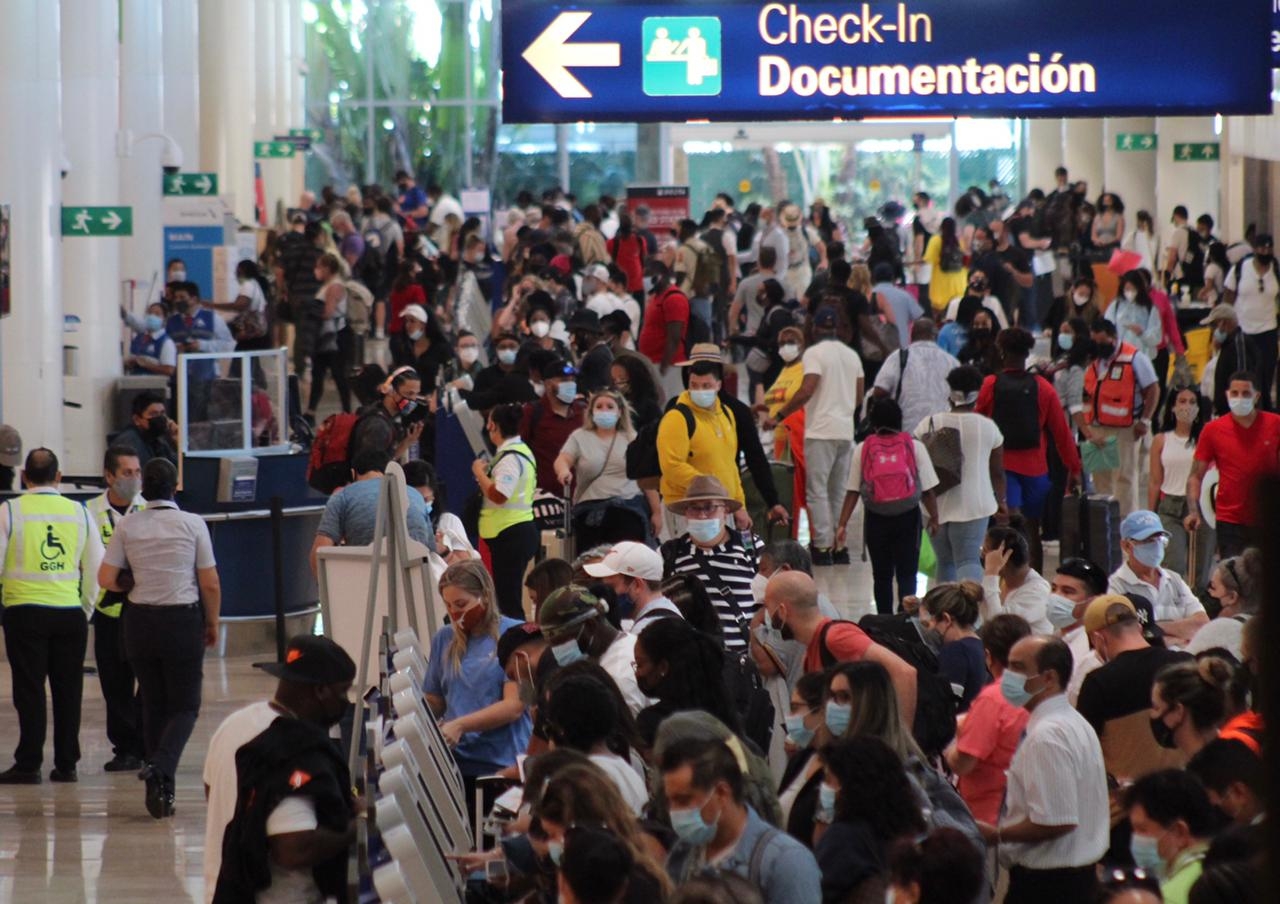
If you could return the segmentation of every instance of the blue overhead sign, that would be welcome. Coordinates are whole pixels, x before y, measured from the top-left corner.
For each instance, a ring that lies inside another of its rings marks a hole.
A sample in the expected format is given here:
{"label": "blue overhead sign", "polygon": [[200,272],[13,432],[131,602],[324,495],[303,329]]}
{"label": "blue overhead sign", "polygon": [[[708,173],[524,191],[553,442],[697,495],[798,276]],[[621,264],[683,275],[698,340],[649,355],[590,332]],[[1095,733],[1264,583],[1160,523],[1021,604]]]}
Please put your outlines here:
{"label": "blue overhead sign", "polygon": [[1272,0],[1233,2],[1229,15],[1213,13],[1195,0],[1051,0],[919,0],[806,3],[718,0],[661,3],[653,0],[503,0],[503,119],[508,122],[747,120],[858,118],[871,116],[982,115],[1047,116],[1251,114],[1271,112]]}

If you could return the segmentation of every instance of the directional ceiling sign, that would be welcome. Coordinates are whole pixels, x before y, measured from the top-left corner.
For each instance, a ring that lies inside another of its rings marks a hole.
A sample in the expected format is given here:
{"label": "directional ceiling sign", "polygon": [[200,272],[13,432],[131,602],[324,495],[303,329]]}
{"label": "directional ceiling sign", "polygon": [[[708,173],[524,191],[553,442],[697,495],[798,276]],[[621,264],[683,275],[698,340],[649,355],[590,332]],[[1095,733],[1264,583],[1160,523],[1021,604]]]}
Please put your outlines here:
{"label": "directional ceiling sign", "polygon": [[262,141],[254,142],[254,155],[256,159],[292,158],[295,154],[296,149],[294,144],[286,140],[277,140],[273,141]]}
{"label": "directional ceiling sign", "polygon": [[218,191],[218,179],[216,173],[175,173],[164,175],[163,180],[163,191],[165,196],[203,196],[216,195]]}
{"label": "directional ceiling sign", "polygon": [[63,206],[61,212],[61,232],[64,237],[77,236],[132,236],[132,208],[128,206]]}
{"label": "directional ceiling sign", "polygon": [[[1271,9],[1259,0],[1234,6],[1230,16],[1204,16],[1201,0],[1164,0],[1153,20],[1150,0],[925,0],[795,3],[753,0],[503,0],[503,119],[508,122],[743,120],[817,119],[933,115],[1100,116],[1270,112]],[[1188,47],[1188,66],[1166,67],[1153,79],[1148,55],[1133,52],[1132,36],[1141,34],[1144,47]]]}

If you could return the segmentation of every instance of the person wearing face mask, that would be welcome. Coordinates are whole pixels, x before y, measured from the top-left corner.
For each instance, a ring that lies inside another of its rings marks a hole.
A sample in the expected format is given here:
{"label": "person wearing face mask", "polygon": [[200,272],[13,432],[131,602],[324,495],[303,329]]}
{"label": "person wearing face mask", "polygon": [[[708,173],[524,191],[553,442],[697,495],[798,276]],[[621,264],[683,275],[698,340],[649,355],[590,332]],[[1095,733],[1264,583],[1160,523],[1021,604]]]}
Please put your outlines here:
{"label": "person wearing face mask", "polygon": [[726,744],[717,740],[683,739],[666,746],[659,763],[663,790],[670,809],[670,821],[679,839],[668,856],[667,871],[676,884],[684,882],[710,863],[724,871],[735,873],[756,883],[766,904],[787,904],[822,901],[821,873],[812,853],[795,839],[770,827],[744,798],[744,776],[738,760]]}
{"label": "person wearing face mask", "polygon": [[[173,290],[173,312],[165,323],[165,331],[175,344],[179,353],[210,352],[229,352],[235,349],[235,341],[225,320],[212,311],[201,307],[199,286],[192,282],[177,284]],[[207,420],[208,402],[213,380],[218,376],[216,360],[205,360],[184,364],[188,380],[188,412],[192,422]],[[175,382],[171,387],[171,391],[177,387]]]}
{"label": "person wearing face mask", "polygon": [[1170,538],[1157,514],[1148,510],[1138,510],[1126,516],[1120,526],[1121,546],[1126,562],[1109,578],[1108,591],[1117,594],[1136,594],[1151,604],[1157,622],[1169,641],[1180,646],[1185,645],[1200,627],[1209,620],[1205,609],[1180,575],[1162,565]]}
{"label": "person wearing face mask", "polygon": [[784,421],[777,417],[779,410],[791,400],[801,387],[804,376],[802,356],[805,349],[804,332],[800,327],[788,326],[778,334],[778,353],[783,365],[776,378],[764,393],[762,406],[770,418],[776,421],[772,459],[781,461],[789,459],[793,466],[791,521],[798,526],[800,512],[806,508],[805,488],[807,477],[804,450],[805,409],[801,408],[794,411]]}
{"label": "person wearing face mask", "polygon": [[1197,530],[1202,522],[1200,508],[1202,484],[1209,468],[1216,466],[1220,475],[1215,499],[1217,550],[1221,558],[1240,555],[1251,542],[1260,525],[1261,517],[1258,506],[1259,486],[1264,479],[1280,472],[1280,415],[1259,410],[1260,382],[1256,373],[1241,371],[1231,375],[1227,384],[1227,399],[1231,414],[1212,420],[1201,432],[1186,490],[1188,513],[1183,523],[1188,532]]}
{"label": "person wearing face mask", "polygon": [[[1164,749],[1153,736],[1150,718],[1151,689],[1157,674],[1166,666],[1190,659],[1189,655],[1150,645],[1144,637],[1137,610],[1126,597],[1106,593],[1090,602],[1083,617],[1085,631],[1103,664],[1088,675],[1083,682],[1076,709],[1097,732],[1108,774],[1122,787],[1153,771],[1164,768],[1182,768],[1186,757],[1178,751]],[[1120,822],[1112,828],[1111,851],[1122,859],[1128,844],[1128,826]]]}
{"label": "person wearing face mask", "polygon": [[1232,669],[1225,660],[1215,657],[1205,657],[1199,660],[1174,663],[1157,672],[1150,693],[1149,725],[1151,733],[1159,747],[1179,751],[1184,758],[1192,758],[1217,737],[1229,714],[1229,694],[1233,676]]}
{"label": "person wearing face mask", "polygon": [[167,417],[165,396],[161,392],[149,390],[134,395],[131,406],[131,424],[109,438],[110,444],[128,447],[136,454],[142,467],[155,458],[164,458],[177,466],[176,442],[178,433],[178,424]]}
{"label": "person wearing face mask", "polygon": [[534,353],[540,350],[553,353],[567,360],[570,356],[569,349],[563,341],[552,336],[554,301],[546,291],[536,290],[528,296],[524,327],[526,336],[520,351],[520,360],[525,361]]}
{"label": "person wearing face mask", "polygon": [[468,330],[480,336],[490,335],[496,324],[490,303],[492,274],[486,263],[486,243],[479,235],[471,234],[464,242],[461,263],[457,271],[457,276],[446,310],[451,311],[453,329]]}
{"label": "person wearing face mask", "polygon": [[423,689],[427,704],[440,723],[440,732],[450,747],[463,779],[468,801],[474,801],[476,779],[512,765],[527,746],[532,722],[520,697],[520,683],[507,679],[496,655],[499,636],[522,622],[500,613],[493,582],[483,563],[472,560],[451,565],[440,579],[439,588],[451,623],[440,629],[432,639],[427,674]]}
{"label": "person wearing face mask", "polygon": [[1219,738],[1209,742],[1188,762],[1187,771],[1201,780],[1207,791],[1211,803],[1231,824],[1241,836],[1254,839],[1258,852],[1264,849],[1263,833],[1269,830],[1267,810],[1267,790],[1271,777],[1259,750],[1238,739]]}
{"label": "person wearing face mask", "polygon": [[948,680],[957,699],[957,713],[965,713],[988,679],[983,644],[974,628],[983,596],[982,586],[972,581],[937,584],[924,595],[919,614],[921,627],[930,646],[938,650],[938,673]]}
{"label": "person wearing face mask", "polygon": [[1076,704],[1084,676],[1101,665],[1101,660],[1091,647],[1083,623],[1084,613],[1092,599],[1107,592],[1108,575],[1099,567],[1085,558],[1071,556],[1060,563],[1051,583],[1046,612],[1046,616],[1057,636],[1061,637],[1071,650],[1073,657],[1073,673],[1067,689],[1068,698],[1072,705]]}
{"label": "person wearing face mask", "polygon": [[148,306],[146,317],[141,325],[143,329],[131,341],[130,350],[123,363],[127,374],[136,375],[159,374],[170,378],[176,373],[177,353],[176,343],[167,335],[166,327],[167,309],[162,302],[157,301]]}
{"label": "person wearing face mask", "polygon": [[572,336],[573,347],[578,356],[579,383],[583,394],[594,393],[609,386],[613,352],[605,340],[598,315],[593,311],[584,308],[574,313],[565,327]]}
{"label": "person wearing face mask", "polygon": [[530,382],[527,364],[519,361],[520,340],[513,332],[501,332],[494,339],[495,360],[474,374],[474,389],[460,389],[460,395],[474,411],[486,411],[497,405],[529,402],[539,398]]}
{"label": "person wearing face mask", "polygon": [[378,388],[379,397],[361,410],[357,421],[352,430],[348,447],[353,461],[363,450],[379,450],[394,460],[404,461],[411,447],[420,440],[424,431],[425,420],[411,417],[417,409],[422,390],[422,379],[412,367],[403,366],[395,369]]}
{"label": "person wearing face mask", "polygon": [[[962,304],[966,304],[968,316],[965,322],[971,322],[972,316],[977,310],[973,303],[975,301],[995,319],[997,329],[1005,329],[1009,325],[1006,313],[1001,301],[991,290],[991,283],[985,272],[975,270],[969,277],[965,292],[950,301],[941,319],[947,323],[958,321]],[[956,346],[956,338],[949,340],[949,345]]]}
{"label": "person wearing face mask", "polygon": [[[320,549],[338,545],[365,546],[373,542],[381,489],[381,480],[389,463],[387,453],[376,449],[362,449],[352,460],[352,482],[327,500],[313,543],[310,558],[313,573],[317,573],[317,554]],[[410,538],[434,551],[437,543],[428,518],[428,511],[421,493],[414,492],[407,494],[406,529]]]}
{"label": "person wearing face mask", "polygon": [[1236,264],[1226,278],[1224,302],[1234,306],[1242,329],[1251,339],[1257,354],[1256,372],[1259,378],[1260,406],[1265,411],[1274,411],[1272,390],[1277,362],[1277,338],[1276,307],[1280,294],[1280,267],[1274,255],[1273,238],[1268,234],[1257,234],[1252,241],[1253,253]]}
{"label": "person wearing face mask", "polygon": [[555,661],[562,667],[584,659],[592,659],[612,677],[633,716],[653,702],[639,686],[641,678],[635,662],[636,635],[620,632],[606,619],[607,605],[583,586],[570,585],[554,591],[543,603],[538,612],[539,625],[546,638]]}
{"label": "person wearing face mask", "polygon": [[871,394],[873,399],[893,398],[902,409],[902,426],[909,432],[913,432],[932,415],[950,411],[950,390],[947,383],[948,374],[960,365],[958,359],[939,346],[937,326],[932,318],[925,317],[912,322],[910,330],[911,344],[896,354],[888,357],[876,376]]}
{"label": "person wearing face mask", "polygon": [[621,622],[629,634],[638,635],[656,618],[684,618],[683,614],[663,593],[661,588],[664,568],[662,558],[656,551],[640,542],[623,541],[614,545],[601,562],[586,565],[584,569],[589,576],[601,579],[614,590],[621,608],[626,609],[625,600],[630,602],[630,618]]}
{"label": "person wearing face mask", "polygon": [[999,862],[1010,871],[1006,904],[1070,904],[1091,899],[1097,885],[1095,865],[1107,850],[1110,818],[1105,764],[1097,735],[1087,721],[1069,705],[1064,692],[1072,670],[1071,652],[1060,639],[1034,634],[1017,642],[1010,651],[1008,665],[1000,679],[1005,700],[1030,712],[1025,734],[1010,763],[1005,800],[998,824],[979,823],[985,841],[996,845]]}
{"label": "person wearing face mask", "polygon": [[1211,394],[1214,416],[1220,417],[1229,413],[1227,393],[1231,375],[1240,371],[1256,371],[1258,358],[1255,342],[1242,330],[1234,306],[1226,304],[1217,304],[1200,323],[1213,328],[1212,341],[1217,350],[1209,378],[1212,382]]}
{"label": "person wearing face mask", "polygon": [[958,830],[946,827],[936,827],[923,839],[900,840],[889,850],[889,887],[886,892],[885,904],[965,904],[974,900],[986,887],[987,878],[983,866],[973,855],[972,843]]}
{"label": "person wearing face mask", "polygon": [[458,334],[454,349],[454,356],[441,367],[437,385],[446,390],[451,389],[461,391],[474,389],[479,375],[486,367],[478,337],[467,331],[463,331]]}
{"label": "person wearing face mask", "polygon": [[1214,568],[1207,586],[1208,595],[1216,601],[1220,608],[1217,616],[1195,634],[1187,648],[1193,654],[1220,647],[1230,652],[1239,660],[1244,661],[1244,636],[1246,627],[1260,610],[1264,595],[1264,565],[1261,550],[1249,547],[1242,555],[1219,561]]}
{"label": "person wearing face mask", "polygon": [[681,372],[677,362],[683,359],[688,343],[693,341],[689,297],[673,282],[670,268],[661,261],[651,257],[645,264],[645,289],[648,294],[636,349],[657,368],[661,385],[668,398],[678,395],[681,388]]}
{"label": "person wearing face mask", "polygon": [[556,460],[572,434],[583,427],[588,405],[579,392],[577,369],[566,360],[535,353],[530,362],[531,372],[541,376],[544,388],[541,398],[523,406],[519,432],[532,451],[538,474],[538,490],[559,497],[564,495],[565,487],[557,476]]}
{"label": "person wearing face mask", "polygon": [[539,536],[532,508],[538,473],[533,452],[521,437],[519,426],[523,408],[513,405],[499,405],[490,410],[486,424],[488,442],[496,449],[491,459],[478,458],[473,462],[472,470],[482,497],[478,528],[484,560],[492,569],[498,604],[502,613],[509,618],[518,619],[523,616],[523,578],[529,563],[538,552]]}
{"label": "person wearing face mask", "polygon": [[1161,879],[1160,891],[1164,904],[1187,904],[1192,887],[1203,872],[1203,864],[1215,826],[1212,806],[1204,787],[1196,777],[1178,768],[1150,773],[1126,789],[1125,802],[1133,832],[1130,850],[1136,865]]}
{"label": "person wearing face mask", "polygon": [[882,886],[889,847],[898,840],[918,838],[927,828],[917,793],[900,758],[883,740],[870,736],[856,736],[827,745],[820,752],[824,767],[824,778],[819,793],[821,803],[815,824],[815,856],[822,874],[823,901],[830,903],[864,899],[863,895]]}
{"label": "person wearing face mask", "polygon": [[1187,479],[1191,472],[1196,444],[1205,422],[1204,414],[1208,406],[1195,387],[1173,387],[1167,398],[1161,432],[1152,441],[1147,499],[1149,508],[1157,512],[1170,540],[1163,565],[1172,571],[1186,575],[1193,588],[1203,588],[1208,581],[1215,537],[1212,528],[1202,524],[1196,533],[1194,549],[1196,562],[1187,562],[1192,550],[1183,522],[1188,510],[1185,496]]}
{"label": "person wearing face mask", "polygon": [[1008,702],[1001,693],[1001,682],[1012,646],[1032,633],[1029,625],[1019,615],[1002,614],[984,623],[980,633],[985,652],[985,662],[992,679],[978,694],[971,704],[965,719],[958,724],[955,742],[947,747],[943,755],[949,767],[958,777],[957,790],[978,822],[995,823],[998,819],[1006,785],[1006,771],[1023,734],[1029,715],[1027,711]]}
{"label": "person wearing face mask", "polygon": [[1139,448],[1143,438],[1150,433],[1153,416],[1159,402],[1160,386],[1151,358],[1127,338],[1120,340],[1117,322],[1110,318],[1099,318],[1090,325],[1093,362],[1085,374],[1084,404],[1082,432],[1086,439],[1100,448],[1115,440],[1119,466],[1091,474],[1098,493],[1116,496],[1122,516],[1140,507],[1138,490]]}
{"label": "person wearing face mask", "polygon": [[815,812],[820,805],[819,790],[823,777],[823,763],[816,753],[832,741],[825,724],[823,707],[826,679],[822,673],[811,673],[801,677],[791,694],[783,723],[786,730],[785,743],[789,756],[778,784],[778,795],[786,830],[807,846],[811,846]]}
{"label": "person wearing face mask", "polygon": [[441,369],[453,359],[452,351],[435,318],[421,305],[409,305],[402,310],[400,317],[403,323],[403,329],[390,335],[389,344],[393,367],[412,367],[426,387],[438,386],[438,375]]}
{"label": "person wearing face mask", "polygon": [[1154,304],[1147,289],[1146,283],[1140,272],[1135,270],[1125,273],[1121,280],[1121,295],[1106,309],[1105,318],[1116,325],[1117,333],[1123,342],[1130,344],[1154,362],[1162,341],[1163,327],[1159,311]]}
{"label": "person wearing face mask", "polygon": [[652,621],[635,637],[634,662],[635,679],[640,692],[651,697],[649,704],[636,714],[636,725],[642,744],[651,750],[657,742],[660,725],[677,712],[698,711],[714,719],[736,738],[746,739],[743,722],[725,680],[725,655],[716,638],[695,628],[690,622],[681,619],[665,618]]}
{"label": "person wearing face mask", "polygon": [[[99,680],[106,708],[106,733],[113,749],[113,758],[104,765],[104,772],[136,771],[141,768],[144,751],[135,708],[135,679],[133,671],[124,657],[121,633],[121,610],[127,594],[97,588],[91,621],[94,627],[94,647]],[[99,531],[104,548],[109,542],[118,522],[127,515],[141,510],[146,505],[141,496],[141,463],[130,447],[110,446],[104,454],[103,471],[108,490],[85,504]]]}
{"label": "person wearing face mask", "polygon": [[[302,839],[284,840],[282,824],[341,853],[343,860],[351,840],[347,836],[348,826],[354,823],[351,812],[343,813],[338,799],[350,793],[344,756],[329,736],[329,729],[349,705],[348,698],[357,667],[342,647],[324,636],[298,635],[288,641],[285,664],[265,664],[262,669],[279,678],[272,698],[252,703],[228,715],[213,734],[206,755],[203,774],[207,804],[204,851],[205,902],[213,901],[223,863],[223,838],[237,811],[238,783],[236,753],[253,741],[250,757],[267,752],[264,743],[255,740],[270,728],[272,738],[289,737],[284,756],[272,768],[283,774],[270,776],[265,769],[254,778],[263,781],[272,799],[264,808],[247,811],[236,826],[237,835],[246,831],[245,819],[256,821],[268,863]],[[289,879],[314,886],[316,881],[309,866],[286,869],[272,863],[272,881]],[[302,768],[319,780],[300,787],[301,795],[282,799],[289,775]],[[229,862],[228,890],[234,873],[252,853],[234,849],[235,859]]]}
{"label": "person wearing face mask", "polygon": [[643,495],[635,481],[628,478],[626,472],[626,448],[636,438],[628,407],[620,394],[607,390],[592,395],[585,409],[583,425],[568,436],[554,462],[555,475],[562,488],[561,493],[572,493],[576,534],[592,536],[604,543],[625,539],[648,541],[651,513],[659,510],[660,503],[654,490]]}

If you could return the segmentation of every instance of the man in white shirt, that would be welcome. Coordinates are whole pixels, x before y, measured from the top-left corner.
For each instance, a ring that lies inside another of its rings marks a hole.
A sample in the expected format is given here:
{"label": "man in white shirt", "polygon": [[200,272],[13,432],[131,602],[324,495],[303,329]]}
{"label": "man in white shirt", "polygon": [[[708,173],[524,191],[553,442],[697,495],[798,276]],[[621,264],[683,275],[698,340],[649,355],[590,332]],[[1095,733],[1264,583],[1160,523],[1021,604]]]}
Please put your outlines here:
{"label": "man in white shirt", "polygon": [[1072,675],[1067,687],[1068,701],[1075,706],[1085,676],[1102,665],[1102,660],[1091,647],[1083,622],[1084,614],[1090,602],[1096,597],[1107,592],[1107,576],[1101,568],[1084,558],[1072,557],[1061,562],[1051,583],[1051,591],[1047,605],[1047,617],[1055,631],[1070,648],[1073,659]]}
{"label": "man in white shirt", "polygon": [[661,555],[647,545],[631,541],[623,541],[614,545],[601,562],[585,565],[584,570],[590,576],[599,578],[615,591],[620,609],[625,612],[628,608],[625,602],[630,601],[630,618],[622,618],[622,625],[629,634],[638,635],[653,619],[667,617],[683,618],[682,613],[660,590],[664,567]]}
{"label": "man in white shirt", "polygon": [[1126,561],[1109,579],[1108,591],[1112,593],[1137,595],[1151,603],[1156,621],[1169,641],[1179,646],[1184,646],[1209,619],[1204,607],[1177,573],[1161,566],[1169,538],[1158,515],[1150,510],[1137,510],[1125,517],[1120,528],[1122,550]]}
{"label": "man in white shirt", "polygon": [[438,230],[444,225],[448,216],[452,214],[457,217],[460,223],[466,218],[459,200],[444,192],[442,186],[434,185],[429,187],[427,193],[430,203],[430,212],[427,219],[429,226],[436,230],[435,237],[439,238],[441,234]]}
{"label": "man in white shirt", "polygon": [[845,486],[852,458],[854,417],[863,399],[864,373],[859,356],[836,336],[836,310],[828,306],[819,310],[814,319],[815,342],[803,354],[803,381],[795,395],[772,417],[765,420],[764,429],[771,430],[797,410],[804,409],[806,421],[804,443],[807,470],[806,495],[810,521],[813,565],[849,564],[848,548],[835,549],[836,520],[845,499]]}
{"label": "man in white shirt", "polygon": [[1025,536],[1014,528],[997,526],[989,530],[983,543],[982,554],[984,569],[983,584],[984,598],[980,613],[984,622],[1005,611],[1025,618],[1035,634],[1053,634],[1053,626],[1046,617],[1051,585],[1030,565],[1029,550]]}
{"label": "man in white shirt", "polygon": [[1259,233],[1252,241],[1253,253],[1232,267],[1225,278],[1225,303],[1234,305],[1242,331],[1252,340],[1258,354],[1257,372],[1261,378],[1262,408],[1272,410],[1272,388],[1277,360],[1277,302],[1280,297],[1280,273],[1274,256],[1272,235]]}
{"label": "man in white shirt", "polygon": [[878,373],[872,393],[875,398],[894,397],[902,409],[903,429],[914,433],[921,422],[931,415],[950,411],[950,388],[946,378],[952,370],[960,366],[956,358],[937,345],[937,326],[931,317],[916,319],[911,326],[911,344],[904,350],[887,358]]}
{"label": "man in white shirt", "polygon": [[1009,886],[1004,904],[1073,904],[1091,899],[1096,888],[1095,865],[1108,849],[1110,824],[1107,779],[1101,747],[1094,729],[1069,705],[1064,692],[1072,671],[1072,655],[1060,638],[1033,635],[1018,641],[1010,651],[1008,666],[1001,679],[1001,691],[1010,704],[1026,708],[1031,714],[1025,733],[1009,767],[1005,799],[998,825],[978,824],[987,843],[996,845],[1000,863],[1009,870]]}

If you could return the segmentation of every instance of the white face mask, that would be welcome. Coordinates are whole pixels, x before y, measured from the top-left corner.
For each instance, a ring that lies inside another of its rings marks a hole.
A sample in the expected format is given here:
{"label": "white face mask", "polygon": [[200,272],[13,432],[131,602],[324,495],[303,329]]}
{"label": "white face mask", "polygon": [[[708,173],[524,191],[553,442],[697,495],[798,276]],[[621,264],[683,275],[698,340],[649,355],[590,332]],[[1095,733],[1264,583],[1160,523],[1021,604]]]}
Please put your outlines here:
{"label": "white face mask", "polygon": [[458,349],[458,355],[460,360],[463,364],[470,365],[477,361],[479,356],[479,347],[469,346]]}
{"label": "white face mask", "polygon": [[1075,293],[1073,296],[1074,303],[1078,306],[1085,306],[1090,300],[1091,296],[1087,293]]}
{"label": "white face mask", "polygon": [[779,355],[783,361],[789,363],[793,362],[798,358],[800,353],[799,346],[795,344],[789,343],[779,347]]}
{"label": "white face mask", "polygon": [[1133,289],[1126,289],[1124,292],[1124,296],[1125,300],[1132,302],[1136,301],[1138,294],[1137,290]]}
{"label": "white face mask", "polygon": [[530,326],[530,331],[536,338],[544,338],[550,333],[550,326],[549,322],[540,320],[532,323]]}

